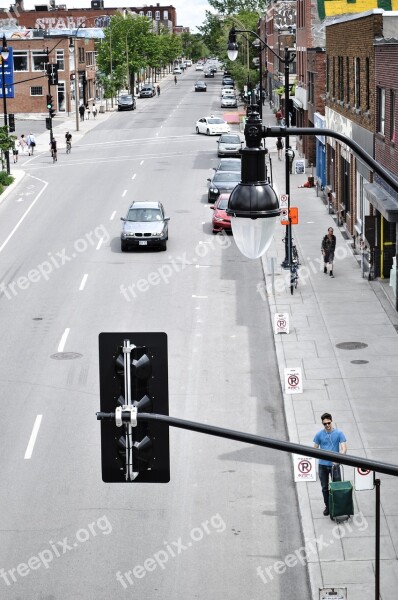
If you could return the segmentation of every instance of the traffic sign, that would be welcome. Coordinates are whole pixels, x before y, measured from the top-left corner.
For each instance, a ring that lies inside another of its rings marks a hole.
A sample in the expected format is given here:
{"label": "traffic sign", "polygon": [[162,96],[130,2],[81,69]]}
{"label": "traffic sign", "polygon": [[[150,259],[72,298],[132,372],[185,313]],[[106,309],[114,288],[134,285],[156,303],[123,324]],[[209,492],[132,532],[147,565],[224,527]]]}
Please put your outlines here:
{"label": "traffic sign", "polygon": [[280,208],[287,208],[288,206],[288,202],[289,196],[286,194],[281,194],[280,197],[279,201],[280,205]]}
{"label": "traffic sign", "polygon": [[317,478],[316,473],[316,459],[309,457],[305,457],[297,455],[293,455],[294,465],[294,482],[309,481],[316,481]]}
{"label": "traffic sign", "polygon": [[288,334],[289,332],[289,313],[275,313],[274,316],[274,330],[275,334],[281,333],[285,333]]}
{"label": "traffic sign", "polygon": [[302,379],[301,368],[285,368],[284,371],[285,389],[285,393],[288,394],[303,393]]}
{"label": "traffic sign", "polygon": [[289,225],[288,210],[288,208],[282,208],[281,210],[280,217],[280,221],[281,225]]}
{"label": "traffic sign", "polygon": [[373,471],[357,467],[354,471],[354,482],[355,490],[357,491],[370,490],[374,489],[374,479],[375,475]]}

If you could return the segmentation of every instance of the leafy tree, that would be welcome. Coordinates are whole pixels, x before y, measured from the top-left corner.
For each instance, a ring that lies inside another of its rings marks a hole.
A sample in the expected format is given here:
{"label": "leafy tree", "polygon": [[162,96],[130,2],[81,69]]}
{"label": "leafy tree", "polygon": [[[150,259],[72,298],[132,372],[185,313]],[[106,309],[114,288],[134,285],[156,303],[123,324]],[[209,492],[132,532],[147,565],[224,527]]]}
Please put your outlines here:
{"label": "leafy tree", "polygon": [[8,150],[9,154],[13,150],[17,137],[8,133],[8,128],[5,126],[0,126],[0,141],[1,161],[4,170],[5,164],[5,154]]}
{"label": "leafy tree", "polygon": [[259,13],[264,11],[266,6],[267,2],[266,0],[208,0],[210,5],[216,10],[216,12],[222,15],[228,15],[240,13],[245,12],[252,12]]}

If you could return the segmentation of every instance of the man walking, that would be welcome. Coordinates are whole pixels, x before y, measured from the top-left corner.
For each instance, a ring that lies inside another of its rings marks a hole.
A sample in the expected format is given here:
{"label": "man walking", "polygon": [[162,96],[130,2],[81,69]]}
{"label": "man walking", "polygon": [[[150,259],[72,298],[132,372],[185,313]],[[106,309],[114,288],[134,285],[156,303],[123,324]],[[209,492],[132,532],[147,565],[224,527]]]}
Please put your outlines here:
{"label": "man walking", "polygon": [[291,147],[289,146],[287,150],[287,156],[289,163],[289,171],[291,175],[293,172],[293,162],[295,157],[295,153]]}
{"label": "man walking", "polygon": [[36,144],[35,138],[32,132],[27,137],[26,141],[28,146],[28,151],[29,155],[33,155]]}
{"label": "man walking", "polygon": [[330,266],[330,277],[334,278],[333,271],[333,267],[334,255],[336,244],[336,238],[333,232],[333,227],[328,227],[328,233],[324,236],[322,240],[321,249],[324,261],[324,274],[327,274],[327,264],[331,265]]}
{"label": "man walking", "polygon": [[79,106],[79,109],[80,121],[84,121],[85,109],[84,103]]}
{"label": "man walking", "polygon": [[[314,438],[314,447],[329,451],[338,452],[345,455],[347,451],[346,438],[344,434],[341,430],[332,428],[332,417],[330,413],[325,413],[320,417],[324,428],[317,433]],[[319,475],[325,507],[323,513],[324,517],[329,515],[329,477],[333,481],[341,481],[341,470],[338,463],[321,459],[319,461]]]}

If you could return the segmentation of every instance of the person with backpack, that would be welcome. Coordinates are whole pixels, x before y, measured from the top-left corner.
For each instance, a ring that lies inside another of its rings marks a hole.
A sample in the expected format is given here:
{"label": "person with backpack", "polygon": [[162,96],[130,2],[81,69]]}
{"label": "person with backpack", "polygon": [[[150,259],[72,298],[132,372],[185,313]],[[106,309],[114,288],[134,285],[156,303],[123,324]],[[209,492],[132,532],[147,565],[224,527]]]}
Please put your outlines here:
{"label": "person with backpack", "polygon": [[29,133],[26,140],[28,148],[28,153],[29,155],[33,155],[35,146],[36,146],[36,143],[34,135],[31,133]]}
{"label": "person with backpack", "polygon": [[95,104],[93,102],[92,111],[92,112],[94,120],[96,119],[97,112],[97,108]]}

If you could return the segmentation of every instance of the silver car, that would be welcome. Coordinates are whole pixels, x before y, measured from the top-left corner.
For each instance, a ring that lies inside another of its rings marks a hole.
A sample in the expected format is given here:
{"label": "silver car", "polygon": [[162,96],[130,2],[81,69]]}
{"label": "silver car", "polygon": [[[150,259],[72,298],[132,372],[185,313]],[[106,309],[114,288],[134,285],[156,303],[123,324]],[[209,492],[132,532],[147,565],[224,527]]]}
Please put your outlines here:
{"label": "silver car", "polygon": [[237,134],[222,134],[217,142],[218,146],[218,157],[227,156],[239,156],[242,148],[242,142],[240,136]]}
{"label": "silver car", "polygon": [[159,202],[152,202],[136,201],[131,204],[128,210],[126,217],[121,219],[123,223],[121,234],[121,248],[122,252],[128,250],[129,247],[151,247],[156,246],[163,250],[167,250],[168,230],[168,223],[170,217],[165,216],[163,205]]}
{"label": "silver car", "polygon": [[237,108],[238,105],[236,96],[225,96],[221,98],[221,108]]}

